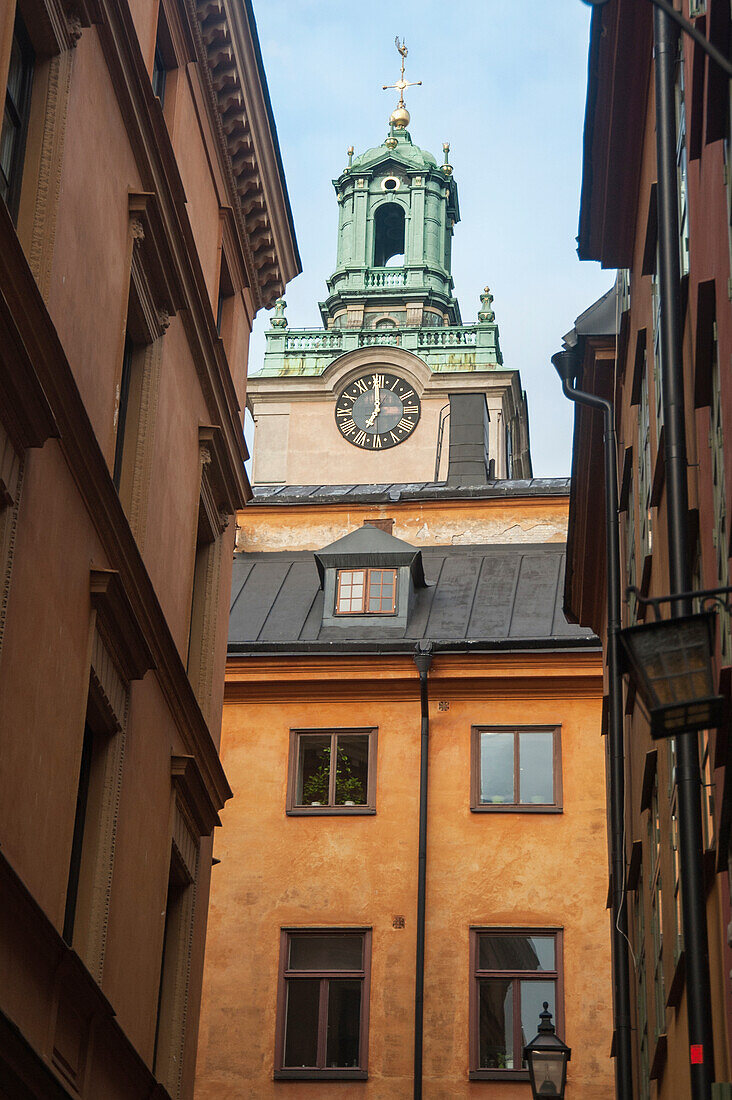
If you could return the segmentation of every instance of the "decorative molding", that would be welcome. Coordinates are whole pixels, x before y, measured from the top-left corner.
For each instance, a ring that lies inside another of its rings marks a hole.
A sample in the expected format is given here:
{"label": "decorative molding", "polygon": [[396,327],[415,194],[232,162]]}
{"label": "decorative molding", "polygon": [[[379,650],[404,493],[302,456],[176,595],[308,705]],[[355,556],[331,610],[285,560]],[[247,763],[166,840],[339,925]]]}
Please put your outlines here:
{"label": "decorative molding", "polygon": [[199,443],[202,459],[202,499],[205,499],[207,512],[210,516],[211,527],[217,534],[222,532],[228,524],[229,517],[237,511],[237,473],[232,467],[221,429],[214,425],[201,425],[199,429]]}
{"label": "decorative molding", "polygon": [[91,674],[96,692],[101,693],[102,701],[111,718],[111,726],[116,730],[122,730],[127,706],[128,690],[117,669],[117,665],[104,642],[99,630],[95,628],[92,641]]}
{"label": "decorative molding", "polygon": [[194,757],[187,755],[172,755],[171,760],[171,772],[172,780],[177,796],[181,801],[200,836],[209,836],[215,827],[221,825],[217,810],[211,799],[199,767]]}
{"label": "decorative molding", "polygon": [[119,732],[111,738],[104,754],[104,768],[97,831],[97,838],[91,873],[91,887],[87,926],[80,939],[79,950],[91,974],[100,985],[102,981],[109,924],[109,916],[124,758],[126,745],[126,731],[129,700],[129,691],[124,691],[121,710],[118,714]]}
{"label": "decorative molding", "polygon": [[126,683],[143,677],[148,670],[155,668],[155,663],[145,636],[126,591],[119,572],[107,569],[92,569],[90,587],[92,604],[97,614],[96,625],[100,636]]}
{"label": "decorative molding", "polygon": [[18,453],[9,434],[0,420],[0,510],[17,505],[18,498],[21,463],[21,457]]}
{"label": "decorative molding", "polygon": [[284,291],[286,284],[300,269],[292,231],[285,187],[268,123],[266,88],[262,87],[263,75],[258,67],[248,11],[243,4],[230,5],[227,0],[187,0],[202,72],[230,190],[235,199],[243,251],[256,306],[269,308]]}
{"label": "decorative molding", "polygon": [[[0,654],[2,648],[9,596],[16,540],[18,516],[25,464],[24,460],[18,459],[17,476],[10,475],[6,469],[5,475],[11,477],[10,485],[14,487],[12,502],[3,506],[0,502]],[[6,434],[7,445],[13,446]],[[2,434],[2,426],[0,422],[0,434]]]}
{"label": "decorative molding", "polygon": [[194,882],[196,879],[198,859],[199,843],[194,836],[188,823],[190,816],[181,807],[176,797],[174,809],[174,815],[172,841],[173,847],[179,866],[188,882]]}
{"label": "decorative molding", "polygon": [[162,360],[162,341],[158,338],[145,349],[142,376],[139,413],[129,506],[129,520],[132,531],[141,550],[144,546],[147,522],[149,493],[152,475],[152,463]]}
{"label": "decorative molding", "polygon": [[[44,298],[48,298],[56,234],[56,227],[69,97],[74,56],[73,51],[67,49],[52,57],[49,63],[43,110],[43,129],[37,175],[37,184],[29,253],[29,263]],[[82,31],[79,23],[79,37]]]}
{"label": "decorative molding", "polygon": [[41,0],[34,7],[34,45],[39,53],[48,56],[58,55],[73,49],[77,44],[84,30],[100,21],[101,16],[97,0]]}
{"label": "decorative molding", "polygon": [[144,297],[154,299],[155,308],[151,308],[156,329],[160,326],[158,311],[162,309],[171,317],[185,304],[185,293],[175,254],[158,197],[152,192],[129,193],[129,207],[131,231],[136,244],[133,254],[133,274],[136,263],[139,264],[137,278],[146,282]]}

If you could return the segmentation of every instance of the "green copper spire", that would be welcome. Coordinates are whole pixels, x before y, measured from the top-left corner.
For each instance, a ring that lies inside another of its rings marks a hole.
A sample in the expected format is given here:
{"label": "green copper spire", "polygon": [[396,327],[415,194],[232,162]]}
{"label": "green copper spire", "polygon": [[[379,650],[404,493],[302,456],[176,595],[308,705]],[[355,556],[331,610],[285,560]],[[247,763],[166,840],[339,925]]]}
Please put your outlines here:
{"label": "green copper spire", "polygon": [[390,118],[388,133],[381,144],[356,155],[351,145],[346,166],[333,182],[338,205],[338,227],[335,270],[327,281],[328,296],[320,303],[323,331],[289,329],[282,301],[278,301],[268,334],[263,374],[319,374],[339,355],[356,347],[393,343],[416,353],[435,371],[469,371],[495,369],[503,365],[490,292],[484,291],[477,324],[463,325],[452,277],[452,238],[460,217],[457,186],[449,160],[450,144],[445,141],[441,165],[431,153],[414,144],[407,128],[410,118],[404,102],[404,89],[419,83],[405,80],[406,45],[395,39],[401,59],[401,77],[394,84],[383,86],[399,90],[399,101]]}

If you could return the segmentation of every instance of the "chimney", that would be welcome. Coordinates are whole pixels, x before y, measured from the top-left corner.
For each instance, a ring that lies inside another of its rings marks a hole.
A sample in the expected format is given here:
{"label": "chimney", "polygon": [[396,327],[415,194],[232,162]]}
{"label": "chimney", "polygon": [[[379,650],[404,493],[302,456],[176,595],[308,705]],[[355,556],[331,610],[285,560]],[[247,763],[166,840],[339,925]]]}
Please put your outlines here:
{"label": "chimney", "polygon": [[490,470],[489,455],[489,416],[485,393],[449,393],[450,410],[449,433],[449,451],[447,485],[480,485],[488,483]]}

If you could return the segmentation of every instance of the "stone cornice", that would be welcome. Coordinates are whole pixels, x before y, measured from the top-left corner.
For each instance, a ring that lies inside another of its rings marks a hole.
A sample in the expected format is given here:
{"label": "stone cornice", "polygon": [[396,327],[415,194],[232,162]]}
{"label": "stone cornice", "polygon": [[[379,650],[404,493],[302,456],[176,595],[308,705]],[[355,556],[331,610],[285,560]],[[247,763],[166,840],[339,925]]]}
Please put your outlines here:
{"label": "stone cornice", "polygon": [[[419,699],[419,680],[411,655],[345,656],[325,656],[248,657],[228,656],[224,704],[286,701],[291,702],[355,700],[371,700],[375,697],[395,699]],[[591,652],[532,654],[436,654],[430,670],[431,699],[438,700],[441,692],[451,699],[485,698],[520,701],[539,698],[602,699],[602,653],[597,650]]]}
{"label": "stone cornice", "polygon": [[196,756],[210,796],[217,809],[232,795],[213,741],[138,548],[57,333],[26,260],[5,205],[0,202],[0,286],[4,287],[0,302],[0,318],[11,317],[33,366],[57,429],[60,448],[82,496],[112,569],[117,571],[131,609],[156,668],[156,676],[187,751]]}
{"label": "stone cornice", "polygon": [[256,51],[248,12],[243,4],[222,0],[185,0],[191,16],[214,125],[223,154],[225,173],[238,223],[249,281],[256,306],[270,307],[300,269],[284,182],[277,161],[264,93],[257,64]]}

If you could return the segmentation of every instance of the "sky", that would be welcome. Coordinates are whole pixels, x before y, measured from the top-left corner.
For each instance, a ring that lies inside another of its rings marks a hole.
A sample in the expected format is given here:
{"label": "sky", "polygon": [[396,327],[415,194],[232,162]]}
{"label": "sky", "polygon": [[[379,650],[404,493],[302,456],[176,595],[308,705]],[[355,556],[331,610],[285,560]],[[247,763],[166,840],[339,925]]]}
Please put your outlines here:
{"label": "sky", "polygon": [[[462,215],[453,237],[453,277],[464,324],[475,321],[482,287],[491,286],[505,367],[519,369],[528,398],[534,476],[567,477],[571,462],[572,406],[563,396],[550,360],[577,316],[613,285],[614,273],[578,259],[576,255],[590,8],[578,0],[511,2],[504,0],[402,0],[398,3],[381,0],[254,0],[255,12],[304,272],[286,288],[290,327],[321,327],[317,302],[326,296],[325,281],[335,266],[337,206],[332,182],[346,165],[349,144],[359,153],[383,142],[398,94],[381,88],[398,80],[400,60],[393,41],[397,35],[408,45],[406,79],[424,82],[406,93],[412,140],[441,161],[442,143],[448,140]],[[250,372],[261,370],[269,315],[262,311],[256,320],[250,354]]]}

